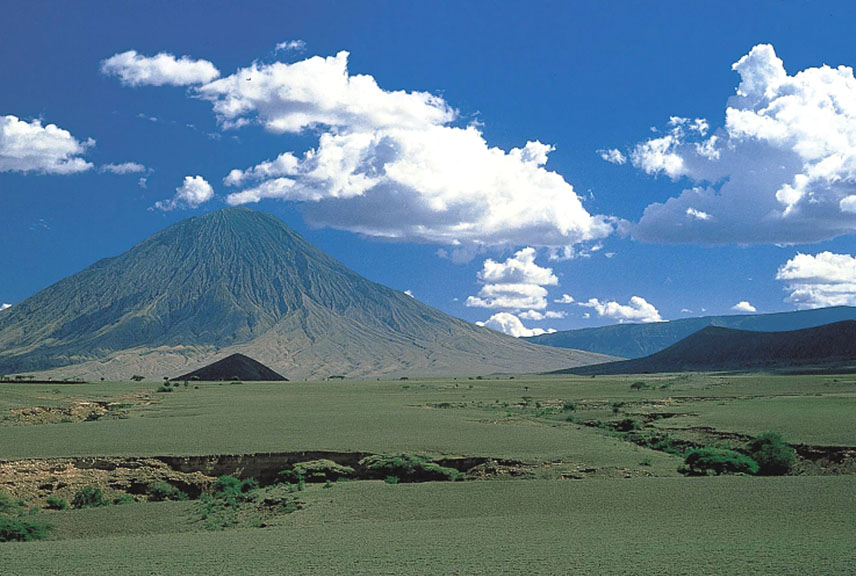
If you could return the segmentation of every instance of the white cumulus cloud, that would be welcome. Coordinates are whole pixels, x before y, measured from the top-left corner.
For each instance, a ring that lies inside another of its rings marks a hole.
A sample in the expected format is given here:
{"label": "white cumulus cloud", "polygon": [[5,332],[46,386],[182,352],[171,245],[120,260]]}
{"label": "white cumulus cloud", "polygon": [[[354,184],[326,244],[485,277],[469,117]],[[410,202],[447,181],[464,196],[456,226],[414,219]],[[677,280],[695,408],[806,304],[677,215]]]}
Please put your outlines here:
{"label": "white cumulus cloud", "polygon": [[498,309],[543,309],[547,307],[547,290],[540,286],[532,284],[489,284],[482,287],[477,296],[469,296],[465,302],[465,306]]}
{"label": "white cumulus cloud", "polygon": [[528,310],[516,315],[521,319],[525,319],[539,321],[547,319],[561,319],[565,317],[566,313],[562,311],[550,311],[540,312],[536,310]]}
{"label": "white cumulus cloud", "polygon": [[555,303],[564,304],[571,304],[575,302],[575,300],[571,295],[567,294],[561,294],[563,295],[559,298],[554,300]]}
{"label": "white cumulus cloud", "polygon": [[165,52],[159,53],[151,57],[141,55],[133,50],[115,54],[101,63],[101,72],[106,75],[119,77],[122,84],[129,86],[137,86],[146,85],[159,86],[168,85],[179,86],[203,84],[210,82],[219,76],[219,72],[211,62],[204,60],[195,60],[187,56],[177,58],[173,55]]}
{"label": "white cumulus cloud", "polygon": [[5,310],[9,308],[11,308],[11,304],[6,303],[2,303],[1,305],[0,303],[0,311]]}
{"label": "white cumulus cloud", "polygon": [[[237,205],[273,198],[300,203],[308,222],[382,238],[435,243],[454,247],[454,254],[475,254],[480,247],[530,245],[561,248],[611,235],[616,219],[587,213],[572,185],[545,166],[553,146],[536,140],[508,150],[490,146],[476,125],[458,126],[458,113],[443,97],[426,92],[382,89],[371,75],[349,73],[347,51],[328,57],[315,56],[292,63],[256,63],[191,90],[193,96],[209,101],[224,130],[258,123],[274,134],[318,132],[318,145],[300,156],[285,154],[250,169],[235,169],[226,178],[226,184],[242,188],[227,196],[227,203]],[[287,166],[273,166],[281,159],[288,159]]]}
{"label": "white cumulus cloud", "polygon": [[741,301],[731,307],[731,310],[739,312],[756,312],[757,310],[755,306],[753,306],[750,302],[746,301]]}
{"label": "white cumulus cloud", "polygon": [[536,251],[530,246],[518,251],[501,263],[489,258],[484,261],[482,269],[477,275],[483,285],[477,296],[470,296],[464,304],[469,307],[542,310],[547,307],[547,291],[543,286],[558,285],[558,279],[550,268],[541,267],[535,262]]}
{"label": "white cumulus cloud", "polygon": [[546,330],[538,328],[531,329],[526,327],[518,317],[513,314],[506,312],[500,312],[493,315],[485,322],[477,322],[478,325],[496,330],[515,337],[526,337],[535,336],[547,333],[552,333],[556,331],[553,329]]}
{"label": "white cumulus cloud", "polygon": [[579,302],[580,306],[591,308],[595,310],[599,316],[616,319],[623,323],[624,321],[641,322],[646,323],[663,321],[658,310],[643,298],[638,296],[632,296],[628,304],[623,305],[615,301],[602,302],[596,298],[592,298],[585,302]]}
{"label": "white cumulus cloud", "polygon": [[825,251],[815,255],[799,253],[779,268],[775,279],[786,282],[790,294],[786,300],[802,309],[844,305],[856,306],[856,258],[848,254],[838,254]]}
{"label": "white cumulus cloud", "polygon": [[71,133],[52,124],[42,125],[41,120],[24,121],[13,115],[0,117],[0,172],[34,172],[50,174],[69,174],[87,171],[93,168],[93,164],[80,157],[90,147],[94,146],[95,140],[78,141]]}
{"label": "white cumulus cloud", "polygon": [[[732,66],[741,78],[735,95],[727,100],[724,126],[712,131],[704,119],[671,118],[666,132],[636,145],[629,153],[631,164],[651,175],[663,174],[675,180],[685,178],[695,183],[678,197],[648,206],[632,234],[640,240],[674,243],[693,242],[717,244],[732,243],[766,243],[789,244],[818,241],[856,231],[856,130],[856,81],[851,66],[817,66],[789,75],[771,45],[760,44]],[[709,218],[685,218],[702,212]]]}
{"label": "white cumulus cloud", "polygon": [[186,176],[181,186],[176,189],[176,194],[169,200],[156,202],[155,207],[161,210],[168,211],[182,207],[191,208],[195,208],[213,198],[214,192],[210,184],[201,176]]}

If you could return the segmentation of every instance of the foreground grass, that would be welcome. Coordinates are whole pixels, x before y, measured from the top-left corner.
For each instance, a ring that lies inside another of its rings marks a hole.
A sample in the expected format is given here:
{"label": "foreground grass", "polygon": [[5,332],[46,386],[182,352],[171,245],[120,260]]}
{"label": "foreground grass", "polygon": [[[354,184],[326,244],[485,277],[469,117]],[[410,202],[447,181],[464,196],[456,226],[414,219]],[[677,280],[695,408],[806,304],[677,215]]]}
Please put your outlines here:
{"label": "foreground grass", "polygon": [[[51,514],[56,537],[72,539],[3,545],[3,574],[19,576],[34,574],[91,574],[105,572],[128,574],[273,574],[278,573],[349,574],[499,574],[844,574],[856,571],[856,522],[856,477],[776,478],[725,477],[692,479],[659,478],[623,480],[470,482],[449,484],[387,485],[380,482],[339,483],[329,490],[316,485],[303,492],[305,510],[284,516],[271,527],[188,533],[191,503],[160,503]],[[83,525],[92,526],[88,533],[80,532]]]}

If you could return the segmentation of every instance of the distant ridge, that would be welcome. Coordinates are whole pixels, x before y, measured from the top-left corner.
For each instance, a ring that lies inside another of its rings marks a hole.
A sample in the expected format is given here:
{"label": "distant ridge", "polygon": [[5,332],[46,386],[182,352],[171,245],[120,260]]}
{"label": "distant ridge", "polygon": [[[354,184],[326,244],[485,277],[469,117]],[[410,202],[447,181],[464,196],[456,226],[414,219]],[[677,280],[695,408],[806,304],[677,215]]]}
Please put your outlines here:
{"label": "distant ridge", "polygon": [[643,324],[623,324],[558,332],[527,338],[531,342],[548,346],[577,349],[630,359],[643,357],[655,353],[708,326],[714,326],[753,331],[793,331],[848,320],[856,320],[856,307],[840,306],[818,309],[765,314],[709,316]]}
{"label": "distant ridge", "polygon": [[266,213],[241,207],[224,209],[171,225],[116,257],[106,258],[0,313],[0,374],[37,373],[45,377],[121,380],[137,375],[156,379],[192,371],[233,353],[244,354],[293,379],[322,379],[336,374],[348,377],[457,376],[497,373],[526,373],[612,360],[597,354],[539,346],[454,318],[405,294],[367,280],[312,245],[277,218]]}
{"label": "distant ridge", "polygon": [[633,374],[696,371],[753,371],[776,370],[808,366],[827,367],[838,366],[845,367],[856,363],[856,321],[845,321],[817,327],[785,332],[755,332],[710,326],[659,352],[643,358],[561,370],[553,373],[568,373],[581,375],[610,374]]}
{"label": "distant ridge", "polygon": [[242,354],[236,353],[194,371],[171,379],[179,381],[189,380],[212,381],[241,380],[239,381],[288,381],[288,379],[255,360]]}

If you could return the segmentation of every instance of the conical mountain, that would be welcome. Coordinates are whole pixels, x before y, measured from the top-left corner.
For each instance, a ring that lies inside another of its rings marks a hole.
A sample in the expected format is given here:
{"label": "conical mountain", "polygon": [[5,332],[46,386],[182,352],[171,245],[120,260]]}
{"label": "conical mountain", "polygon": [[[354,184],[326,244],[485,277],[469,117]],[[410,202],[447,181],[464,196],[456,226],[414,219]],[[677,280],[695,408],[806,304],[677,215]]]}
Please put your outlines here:
{"label": "conical mountain", "polygon": [[273,215],[244,208],[230,208],[178,223],[154,235],[117,257],[104,259],[0,313],[0,373],[53,370],[57,375],[127,379],[132,374],[158,377],[191,370],[235,352],[247,354],[289,378],[325,377],[334,374],[350,376],[467,374],[495,371],[528,372],[586,364],[609,359],[600,355],[537,346],[455,319],[406,295],[365,279],[311,245]]}

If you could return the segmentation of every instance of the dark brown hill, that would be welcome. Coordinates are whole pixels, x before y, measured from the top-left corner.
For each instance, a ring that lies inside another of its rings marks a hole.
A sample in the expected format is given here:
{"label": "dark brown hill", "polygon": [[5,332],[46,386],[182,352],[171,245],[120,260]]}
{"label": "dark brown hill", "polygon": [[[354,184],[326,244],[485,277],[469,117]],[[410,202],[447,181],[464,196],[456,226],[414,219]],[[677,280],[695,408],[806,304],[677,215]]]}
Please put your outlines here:
{"label": "dark brown hill", "polygon": [[643,358],[561,370],[554,373],[568,373],[584,375],[601,374],[630,374],[695,371],[752,371],[781,370],[796,367],[812,366],[823,367],[845,367],[856,363],[856,321],[844,321],[817,327],[785,332],[753,332],[712,326],[702,329],[664,350]]}
{"label": "dark brown hill", "polygon": [[230,380],[251,381],[288,381],[288,379],[255,360],[242,354],[236,353],[196,370],[172,379],[178,381],[192,380],[207,381],[226,381]]}

